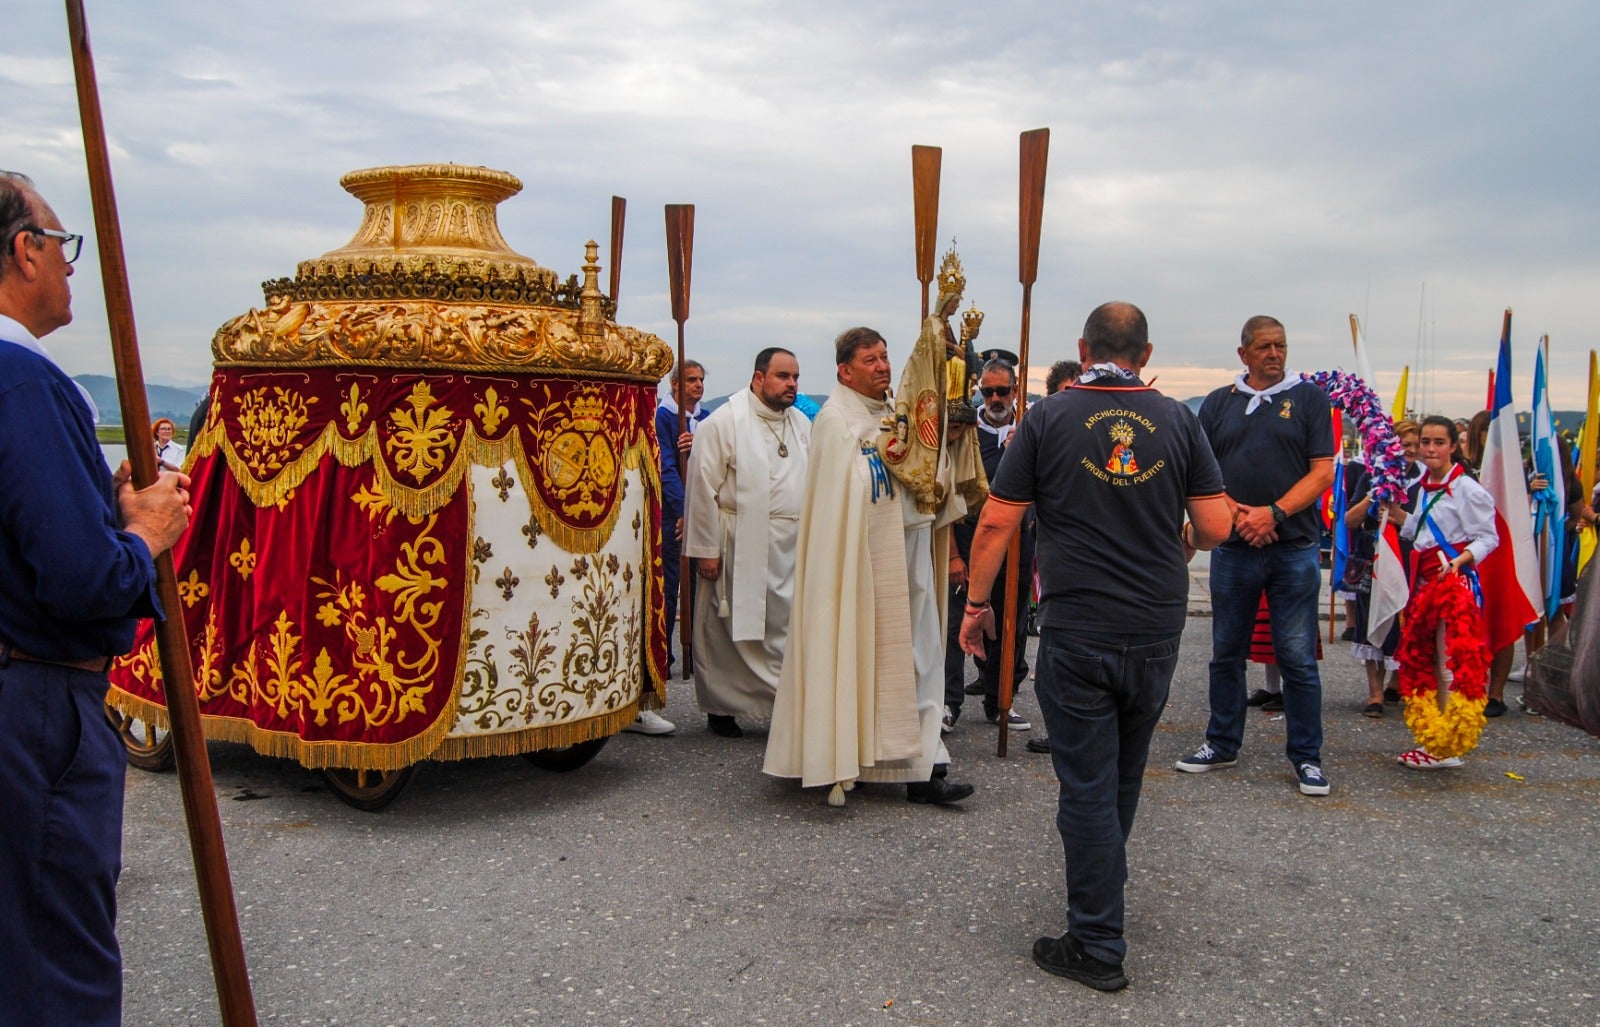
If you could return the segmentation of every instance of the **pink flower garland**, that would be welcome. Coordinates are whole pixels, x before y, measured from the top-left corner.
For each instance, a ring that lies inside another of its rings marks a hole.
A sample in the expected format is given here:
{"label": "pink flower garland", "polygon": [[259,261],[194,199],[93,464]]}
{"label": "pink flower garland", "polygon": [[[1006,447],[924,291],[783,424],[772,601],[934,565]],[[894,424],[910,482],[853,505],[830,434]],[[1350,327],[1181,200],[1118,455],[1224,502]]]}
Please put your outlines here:
{"label": "pink flower garland", "polygon": [[1361,439],[1365,462],[1372,483],[1371,498],[1375,504],[1387,501],[1403,502],[1405,498],[1406,459],[1403,445],[1394,431],[1392,422],[1373,391],[1360,376],[1337,370],[1303,374],[1301,378],[1315,384],[1327,395],[1331,403],[1349,417]]}

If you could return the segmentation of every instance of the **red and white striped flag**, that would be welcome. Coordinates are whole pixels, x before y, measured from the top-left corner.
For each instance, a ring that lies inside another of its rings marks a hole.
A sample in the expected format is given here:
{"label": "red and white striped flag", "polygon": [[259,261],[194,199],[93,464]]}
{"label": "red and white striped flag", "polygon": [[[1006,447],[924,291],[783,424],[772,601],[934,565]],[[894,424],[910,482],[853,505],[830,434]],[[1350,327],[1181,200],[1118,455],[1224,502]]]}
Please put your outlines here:
{"label": "red and white striped flag", "polygon": [[1398,529],[1390,522],[1387,509],[1381,514],[1373,568],[1373,577],[1369,599],[1367,638],[1374,647],[1382,647],[1391,626],[1404,607],[1408,597],[1407,572],[1402,560]]}
{"label": "red and white striped flag", "polygon": [[1480,472],[1480,482],[1495,500],[1498,546],[1477,568],[1483,594],[1490,652],[1496,652],[1518,640],[1526,626],[1538,620],[1541,593],[1540,574],[1515,412],[1511,401],[1510,314],[1507,310],[1500,344],[1491,419]]}

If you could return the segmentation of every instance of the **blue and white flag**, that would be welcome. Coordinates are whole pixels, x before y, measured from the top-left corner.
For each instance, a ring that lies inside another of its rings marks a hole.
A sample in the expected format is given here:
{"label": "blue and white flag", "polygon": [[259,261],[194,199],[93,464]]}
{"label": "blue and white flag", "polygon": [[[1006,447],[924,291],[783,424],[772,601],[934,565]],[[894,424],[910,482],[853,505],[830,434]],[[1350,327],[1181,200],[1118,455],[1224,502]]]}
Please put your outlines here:
{"label": "blue and white flag", "polygon": [[1547,617],[1553,617],[1558,611],[1563,592],[1562,580],[1564,531],[1565,470],[1559,457],[1552,412],[1549,403],[1545,369],[1544,348],[1540,345],[1536,357],[1533,391],[1531,442],[1534,471],[1546,480],[1546,486],[1532,496],[1536,511],[1534,535],[1538,548],[1544,555],[1543,566],[1544,608]]}

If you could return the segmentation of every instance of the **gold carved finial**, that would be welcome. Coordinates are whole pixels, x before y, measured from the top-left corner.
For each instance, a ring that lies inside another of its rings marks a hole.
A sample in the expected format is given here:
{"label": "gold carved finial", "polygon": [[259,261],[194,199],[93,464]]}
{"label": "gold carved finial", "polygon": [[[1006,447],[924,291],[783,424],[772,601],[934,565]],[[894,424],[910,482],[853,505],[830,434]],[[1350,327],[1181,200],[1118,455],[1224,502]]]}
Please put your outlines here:
{"label": "gold carved finial", "polygon": [[956,241],[952,238],[952,245],[943,258],[937,276],[938,291],[941,296],[954,296],[959,297],[964,294],[966,283],[963,266],[955,249]]}
{"label": "gold carved finial", "polygon": [[964,344],[978,338],[985,315],[982,311],[978,310],[974,304],[963,314],[962,319],[961,339]]}
{"label": "gold carved finial", "polygon": [[580,300],[579,334],[586,339],[602,337],[606,328],[603,306],[603,295],[598,288],[598,244],[592,239],[586,243],[585,262],[582,266],[584,276]]}

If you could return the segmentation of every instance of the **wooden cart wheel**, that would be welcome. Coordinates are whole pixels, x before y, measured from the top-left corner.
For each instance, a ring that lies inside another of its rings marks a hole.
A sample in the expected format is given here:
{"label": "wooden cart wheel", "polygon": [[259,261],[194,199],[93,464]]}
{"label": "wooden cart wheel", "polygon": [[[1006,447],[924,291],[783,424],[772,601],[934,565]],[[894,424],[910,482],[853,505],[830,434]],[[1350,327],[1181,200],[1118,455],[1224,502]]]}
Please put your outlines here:
{"label": "wooden cart wheel", "polygon": [[351,807],[370,812],[381,810],[394,800],[405,787],[415,769],[413,765],[392,771],[356,770],[341,768],[327,768],[323,770],[324,779],[337,797]]}
{"label": "wooden cart wheel", "polygon": [[126,746],[128,762],[134,767],[151,772],[163,772],[173,769],[175,762],[172,738],[169,730],[148,723],[107,705],[106,710],[108,718]]}
{"label": "wooden cart wheel", "polygon": [[602,737],[564,747],[527,752],[523,754],[524,758],[541,769],[554,772],[566,772],[578,769],[592,760],[600,751],[610,738]]}

